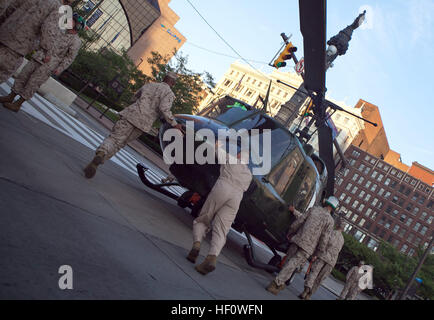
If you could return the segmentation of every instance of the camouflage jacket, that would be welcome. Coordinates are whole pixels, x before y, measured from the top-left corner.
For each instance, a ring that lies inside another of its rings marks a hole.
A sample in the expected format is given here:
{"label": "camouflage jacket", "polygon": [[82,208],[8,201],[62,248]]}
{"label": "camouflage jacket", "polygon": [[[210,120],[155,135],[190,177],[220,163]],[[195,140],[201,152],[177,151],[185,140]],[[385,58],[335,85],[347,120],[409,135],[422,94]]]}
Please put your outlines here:
{"label": "camouflage jacket", "polygon": [[319,258],[328,264],[334,267],[337,261],[338,257],[339,254],[344,244],[344,240],[343,236],[341,232],[337,230],[333,230],[331,235],[327,246],[325,252],[319,253],[318,258]]}
{"label": "camouflage jacket", "polygon": [[40,45],[46,54],[51,56],[53,45],[56,41],[59,30],[59,9],[62,4],[59,0],[18,0],[14,2],[15,9],[0,26],[0,43],[17,53],[24,56],[32,52],[35,48],[36,40],[40,38]]}
{"label": "camouflage jacket", "polygon": [[296,210],[293,212],[296,217],[296,221],[291,226],[290,230],[297,230],[296,234],[291,238],[291,242],[295,244],[312,256],[313,255],[319,256],[324,254],[331,234],[334,226],[334,221],[327,209],[319,206],[314,206],[307,211],[305,215]]}
{"label": "camouflage jacket", "polygon": [[346,276],[346,282],[349,284],[353,284],[358,283],[358,282],[363,274],[360,274],[359,271],[359,267],[357,266],[355,266],[349,270]]}
{"label": "camouflage jacket", "polygon": [[[69,34],[68,32],[60,30],[58,37],[58,41],[53,44],[51,60],[47,63],[50,67],[49,69],[53,71],[56,70],[62,72],[72,64],[78,54],[82,42],[77,34]],[[45,54],[43,50],[38,50],[32,57],[32,58],[42,64],[45,57]]]}
{"label": "camouflage jacket", "polygon": [[220,166],[220,175],[219,179],[224,180],[228,182],[233,186],[238,189],[239,189],[243,192],[247,191],[249,187],[252,180],[252,174],[249,169],[247,165],[241,164],[224,164]]}
{"label": "camouflage jacket", "polygon": [[161,83],[148,83],[141,88],[138,93],[140,96],[137,101],[119,113],[121,116],[139,129],[145,132],[149,132],[151,129],[154,122],[158,119],[159,115],[163,116],[170,125],[175,126],[177,123],[171,111],[171,108],[175,98],[170,86],[163,82]]}

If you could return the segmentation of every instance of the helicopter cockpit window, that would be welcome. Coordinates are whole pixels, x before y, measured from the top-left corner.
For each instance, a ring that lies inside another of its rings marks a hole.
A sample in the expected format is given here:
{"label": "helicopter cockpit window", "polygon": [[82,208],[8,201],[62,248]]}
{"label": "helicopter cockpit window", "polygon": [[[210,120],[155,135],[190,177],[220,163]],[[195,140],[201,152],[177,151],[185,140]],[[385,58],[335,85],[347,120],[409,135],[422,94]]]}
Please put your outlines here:
{"label": "helicopter cockpit window", "polygon": [[277,193],[283,197],[287,188],[290,184],[294,178],[294,174],[298,169],[303,160],[302,154],[298,148],[295,148],[289,156],[274,169],[274,171],[270,174],[268,178],[270,182],[274,187]]}
{"label": "helicopter cockpit window", "polygon": [[309,203],[315,191],[315,185],[316,177],[315,170],[307,164],[305,162],[303,166],[299,172],[299,176],[303,178],[295,198],[293,202],[295,207],[299,210],[305,210]]}
{"label": "helicopter cockpit window", "polygon": [[238,130],[243,128],[249,130],[255,129],[259,129],[260,134],[259,141],[259,150],[268,150],[263,147],[263,138],[262,133],[264,129],[271,129],[271,168],[273,168],[281,162],[284,156],[294,148],[293,139],[291,135],[285,130],[276,125],[276,123],[272,120],[259,114],[253,116],[233,125],[232,128]]}

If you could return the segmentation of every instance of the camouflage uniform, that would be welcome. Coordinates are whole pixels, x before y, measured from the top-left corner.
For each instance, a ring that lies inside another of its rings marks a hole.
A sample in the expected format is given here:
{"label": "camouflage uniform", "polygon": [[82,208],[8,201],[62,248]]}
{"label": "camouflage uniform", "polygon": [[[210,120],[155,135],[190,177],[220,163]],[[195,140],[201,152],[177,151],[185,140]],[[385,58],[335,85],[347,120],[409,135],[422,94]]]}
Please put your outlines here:
{"label": "camouflage uniform", "polygon": [[153,124],[158,118],[159,114],[163,115],[167,122],[173,126],[178,125],[171,111],[172,104],[175,99],[174,95],[168,84],[163,83],[151,83],[144,85],[137,94],[141,94],[140,98],[133,104],[120,112],[121,119],[116,123],[110,136],[104,140],[100,147],[96,151],[96,153],[102,152],[105,156],[104,161],[109,159],[121,149],[129,142],[133,141],[139,137],[145,132],[150,132]]}
{"label": "camouflage uniform", "polygon": [[298,246],[297,251],[294,256],[290,258],[277,276],[275,282],[278,286],[282,286],[291,276],[294,271],[305,263],[306,263],[308,258],[313,255],[318,256],[324,253],[335,222],[326,208],[316,206],[309,209],[307,213],[304,215],[295,209],[294,213],[296,220],[291,227],[296,230],[298,229],[297,233],[292,238],[290,242]]}
{"label": "camouflage uniform", "polygon": [[40,36],[40,46],[45,55],[52,56],[53,43],[55,42],[59,27],[59,15],[58,11],[61,4],[60,0],[18,0],[16,4],[16,8],[13,12],[0,26],[0,83],[4,82],[11,77],[16,70],[20,67],[23,62],[24,56],[32,52],[35,48],[36,41]]}
{"label": "camouflage uniform", "polygon": [[248,167],[243,164],[223,164],[220,169],[220,176],[207,198],[203,206],[199,216],[193,223],[193,238],[194,242],[201,242],[209,230],[212,222],[212,237],[209,255],[218,256],[225,244],[227,235],[236,217],[244,193],[249,187],[252,180],[252,175]]}
{"label": "camouflage uniform", "polygon": [[26,100],[29,100],[40,87],[44,83],[47,81],[54,71],[63,72],[75,59],[81,46],[81,40],[77,34],[71,34],[65,31],[59,30],[59,39],[53,44],[52,53],[53,55],[48,63],[43,63],[44,54],[41,50],[34,54],[33,60],[28,63],[16,78],[14,85],[12,90]]}
{"label": "camouflage uniform", "polygon": [[346,283],[340,296],[339,299],[344,300],[354,300],[356,299],[358,294],[362,291],[359,286],[359,281],[363,274],[359,274],[359,267],[357,266],[352,267],[347,274],[346,279]]}
{"label": "camouflage uniform", "polygon": [[339,253],[344,245],[344,239],[341,232],[337,230],[334,230],[331,235],[326,250],[318,255],[318,259],[312,263],[311,271],[307,277],[305,284],[305,287],[311,288],[311,294],[315,293],[319,287],[322,282],[329,276],[333,269],[335,265],[338,258]]}

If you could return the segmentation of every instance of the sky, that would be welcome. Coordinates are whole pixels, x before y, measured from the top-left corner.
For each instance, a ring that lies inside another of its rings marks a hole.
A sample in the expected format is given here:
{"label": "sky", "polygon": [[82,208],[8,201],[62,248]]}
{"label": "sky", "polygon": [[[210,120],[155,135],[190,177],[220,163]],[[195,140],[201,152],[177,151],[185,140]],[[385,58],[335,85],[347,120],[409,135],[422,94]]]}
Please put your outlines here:
{"label": "sky", "polygon": [[[409,165],[416,161],[434,170],[434,116],[432,95],[434,90],[434,0],[353,0],[349,1],[329,0],[327,4],[327,38],[329,39],[352,22],[363,9],[367,9],[367,19],[364,25],[353,33],[348,52],[343,56],[337,58],[332,69],[327,72],[327,95],[350,106],[355,106],[359,99],[365,100],[379,107],[390,148],[401,154],[403,162]],[[189,0],[214,28],[244,59],[255,61],[250,63],[256,68],[266,73],[271,73],[272,68],[267,66],[282,45],[281,33],[292,34],[291,41],[298,47],[297,58],[303,57],[303,40],[300,29],[298,0],[271,0],[267,1],[251,0]],[[207,52],[199,47],[232,56],[237,56],[214,32],[193,9],[187,0],[172,0],[170,6],[181,18],[175,26],[187,39],[180,51],[189,58],[188,67],[197,72],[209,71],[217,82],[236,59]],[[283,71],[294,72],[293,63]]]}

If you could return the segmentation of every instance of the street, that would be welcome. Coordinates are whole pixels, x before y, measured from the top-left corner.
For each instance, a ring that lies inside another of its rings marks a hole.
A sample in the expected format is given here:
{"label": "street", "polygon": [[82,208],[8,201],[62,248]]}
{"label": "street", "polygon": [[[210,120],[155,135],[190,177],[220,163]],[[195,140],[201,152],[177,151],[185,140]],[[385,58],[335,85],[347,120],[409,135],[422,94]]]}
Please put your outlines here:
{"label": "street", "polygon": [[[192,237],[191,233],[192,219],[188,209],[180,209],[174,201],[146,188],[140,181],[134,167],[140,161],[151,168],[151,179],[156,182],[166,175],[164,171],[129,147],[104,165],[93,180],[85,180],[82,169],[92,157],[96,147],[109,131],[80,112],[78,120],[58,109],[37,94],[18,115],[0,107],[0,257],[0,299],[205,299],[266,300],[270,299],[297,300],[297,296],[303,289],[303,273],[297,275],[293,284],[276,297],[264,289],[273,278],[270,274],[250,267],[243,258],[244,236],[232,230],[218,263],[216,271],[204,277],[195,271],[192,264],[185,259],[191,245]],[[73,271],[73,290],[59,290],[59,266],[70,265]],[[337,296],[323,286],[311,299],[334,300]],[[258,244],[256,254],[262,261],[267,262],[273,254]],[[208,248],[209,237],[203,247],[199,261],[203,260]],[[6,94],[11,83],[1,85],[0,94]],[[182,188],[174,188],[175,192],[182,193]]]}

